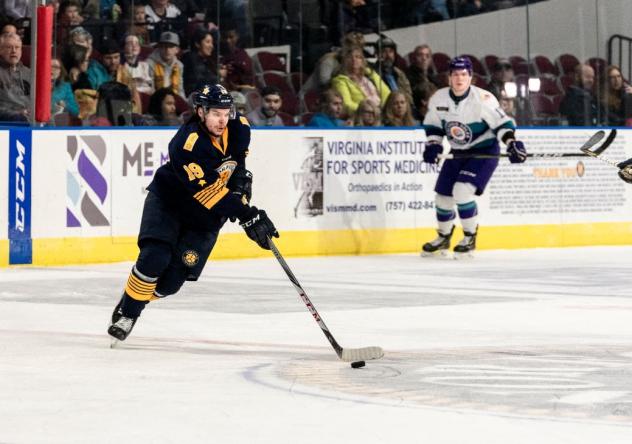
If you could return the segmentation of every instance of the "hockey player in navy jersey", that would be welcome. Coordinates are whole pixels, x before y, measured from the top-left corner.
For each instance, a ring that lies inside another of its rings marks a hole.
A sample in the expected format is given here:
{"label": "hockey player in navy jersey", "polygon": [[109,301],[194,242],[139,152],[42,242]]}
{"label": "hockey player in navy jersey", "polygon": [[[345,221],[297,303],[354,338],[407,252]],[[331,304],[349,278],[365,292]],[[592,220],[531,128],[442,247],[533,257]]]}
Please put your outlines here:
{"label": "hockey player in navy jersey", "polygon": [[[423,156],[425,163],[436,163],[443,150],[442,140],[446,137],[453,152],[496,155],[500,152],[499,142],[504,143],[511,163],[521,163],[526,160],[527,154],[524,144],[515,138],[515,122],[502,109],[492,93],[472,85],[472,63],[467,57],[457,57],[450,61],[449,70],[450,86],[439,90],[431,97],[424,123],[426,128],[427,140]],[[422,256],[448,250],[453,232],[457,213],[461,222],[464,237],[454,248],[455,254],[469,254],[475,249],[478,225],[476,195],[480,197],[498,164],[498,158],[469,158],[446,159],[441,168],[435,188],[435,205],[438,224],[438,236],[433,240],[424,244]]]}
{"label": "hockey player in navy jersey", "polygon": [[200,275],[218,236],[219,231],[228,219],[239,220],[247,235],[261,247],[268,250],[267,237],[279,237],[278,232],[264,211],[248,204],[251,196],[252,175],[246,168],[245,162],[250,142],[250,127],[246,118],[236,113],[232,97],[223,86],[208,84],[193,92],[194,116],[179,129],[169,144],[169,161],[158,169],[149,187],[143,211],[138,242],[140,253],[131,271],[122,297],[114,310],[108,333],[117,340],[126,340],[136,321],[149,301],[168,296],[177,292],[186,280],[195,281]]}

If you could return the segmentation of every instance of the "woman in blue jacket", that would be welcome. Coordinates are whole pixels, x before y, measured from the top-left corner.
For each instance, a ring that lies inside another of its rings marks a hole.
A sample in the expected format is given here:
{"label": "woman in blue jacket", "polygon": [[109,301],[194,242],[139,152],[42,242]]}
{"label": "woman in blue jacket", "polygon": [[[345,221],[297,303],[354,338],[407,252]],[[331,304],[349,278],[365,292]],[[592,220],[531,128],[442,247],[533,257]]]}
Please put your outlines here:
{"label": "woman in blue jacket", "polygon": [[52,88],[52,93],[51,97],[52,101],[52,113],[53,115],[65,112],[74,117],[78,116],[79,108],[70,84],[67,80],[67,74],[60,60],[54,57],[51,62]]}

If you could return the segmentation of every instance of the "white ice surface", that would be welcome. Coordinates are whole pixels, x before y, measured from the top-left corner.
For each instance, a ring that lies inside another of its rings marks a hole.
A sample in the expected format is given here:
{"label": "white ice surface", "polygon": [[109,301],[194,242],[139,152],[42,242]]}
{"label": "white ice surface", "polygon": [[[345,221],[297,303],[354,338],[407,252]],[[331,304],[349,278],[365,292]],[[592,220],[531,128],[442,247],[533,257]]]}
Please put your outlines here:
{"label": "white ice surface", "polygon": [[288,262],[337,340],[345,347],[382,346],[386,357],[355,370],[338,359],[275,259],[209,262],[199,282],[187,283],[178,295],[149,304],[128,340],[118,349],[108,349],[107,322],[132,264],[43,268],[0,268],[0,443],[486,443],[588,443],[611,444],[632,442],[632,247],[596,247],[576,249],[480,252],[473,261],[448,261],[405,255],[322,258],[288,258]]}

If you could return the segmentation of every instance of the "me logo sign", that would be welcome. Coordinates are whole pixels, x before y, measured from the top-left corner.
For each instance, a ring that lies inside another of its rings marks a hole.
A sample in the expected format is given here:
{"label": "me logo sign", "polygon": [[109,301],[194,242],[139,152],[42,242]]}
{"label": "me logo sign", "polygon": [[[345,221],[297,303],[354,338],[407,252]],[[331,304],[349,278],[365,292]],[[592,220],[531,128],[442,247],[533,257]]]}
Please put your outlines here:
{"label": "me logo sign", "polygon": [[32,138],[30,129],[26,128],[10,129],[9,174],[9,205],[8,209],[9,219],[9,264],[30,264],[32,260],[31,217],[31,144]]}
{"label": "me logo sign", "polygon": [[122,174],[125,178],[129,175],[144,176],[152,177],[157,168],[161,166],[168,161],[168,154],[160,152],[155,146],[153,142],[144,142],[134,146],[128,146],[128,144],[124,144],[123,155]]}

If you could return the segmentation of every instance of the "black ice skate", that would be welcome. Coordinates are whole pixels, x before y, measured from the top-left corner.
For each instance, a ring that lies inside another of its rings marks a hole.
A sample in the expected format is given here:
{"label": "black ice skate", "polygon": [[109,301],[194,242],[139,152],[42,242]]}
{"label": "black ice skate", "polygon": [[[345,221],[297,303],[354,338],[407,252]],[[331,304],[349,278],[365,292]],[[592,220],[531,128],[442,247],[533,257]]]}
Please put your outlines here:
{"label": "black ice skate", "polygon": [[108,333],[111,337],[112,341],[110,347],[115,348],[119,341],[124,341],[128,337],[132,330],[136,322],[137,318],[132,318],[126,317],[120,314],[119,319],[108,328]]}
{"label": "black ice skate", "polygon": [[473,253],[476,247],[476,243],[477,229],[474,233],[464,231],[464,237],[454,248],[455,258],[459,258],[459,256],[473,256]]}
{"label": "black ice skate", "polygon": [[438,231],[438,236],[433,240],[424,244],[422,248],[422,256],[428,256],[438,254],[444,255],[450,247],[450,243],[452,235],[454,231],[454,225],[449,234],[444,234]]}

